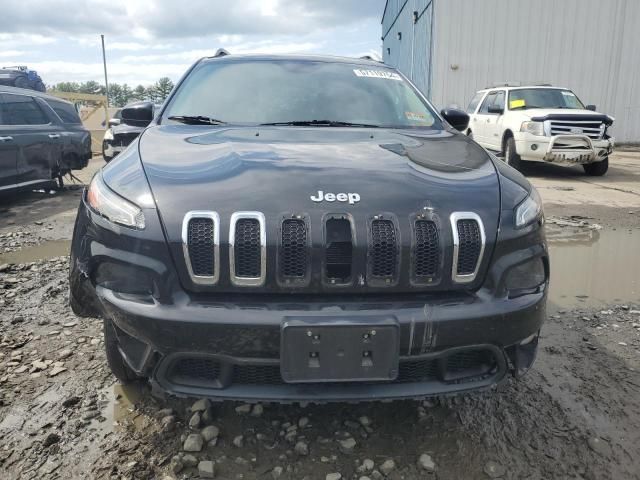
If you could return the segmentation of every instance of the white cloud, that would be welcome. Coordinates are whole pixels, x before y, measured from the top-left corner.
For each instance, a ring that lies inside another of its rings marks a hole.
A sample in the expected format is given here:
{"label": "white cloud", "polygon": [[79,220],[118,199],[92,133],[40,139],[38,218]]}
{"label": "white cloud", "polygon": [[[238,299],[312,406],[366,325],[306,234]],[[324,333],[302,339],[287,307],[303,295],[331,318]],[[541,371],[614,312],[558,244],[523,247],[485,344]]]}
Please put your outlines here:
{"label": "white cloud", "polygon": [[0,50],[0,58],[9,57],[16,57],[24,55],[26,52],[18,50]]}
{"label": "white cloud", "polygon": [[289,53],[316,53],[341,54],[375,50],[379,45],[380,18],[385,0],[188,0],[148,0],[142,1],[120,0],[43,0],[14,1],[4,0],[0,15],[0,63],[26,65],[39,71],[46,84],[68,81],[102,80],[102,60],[100,48],[100,33],[104,34],[110,82],[151,83],[166,75],[176,81],[197,58],[214,54],[221,46],[233,54],[252,53],[280,54]]}

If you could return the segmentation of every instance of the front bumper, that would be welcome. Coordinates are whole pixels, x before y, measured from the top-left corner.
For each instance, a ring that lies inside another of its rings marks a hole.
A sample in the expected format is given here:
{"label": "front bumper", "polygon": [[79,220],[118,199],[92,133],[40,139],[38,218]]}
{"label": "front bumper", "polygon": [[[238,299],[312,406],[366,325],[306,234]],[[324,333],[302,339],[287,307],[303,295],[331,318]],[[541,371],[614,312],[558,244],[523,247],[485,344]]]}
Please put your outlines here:
{"label": "front bumper", "polygon": [[516,143],[516,150],[522,159],[528,161],[537,161],[567,165],[576,165],[594,163],[604,160],[613,151],[614,139],[593,140],[586,135],[537,136],[519,132],[515,137]]}
{"label": "front bumper", "polygon": [[[172,305],[161,305],[148,296],[123,295],[101,287],[96,290],[105,316],[114,322],[120,340],[121,352],[131,367],[141,375],[148,376],[164,390],[177,395],[204,396],[220,399],[279,401],[346,401],[414,398],[486,388],[503,380],[520,349],[528,347],[522,344],[537,342],[537,335],[545,317],[546,287],[542,291],[512,299],[485,298],[476,294],[407,298],[405,302],[380,300],[371,302],[333,299],[320,302],[274,299],[241,304],[197,299],[182,294]],[[312,317],[329,323],[336,319],[351,319],[352,323],[373,322],[382,317],[395,319],[400,330],[400,362],[398,379],[386,382],[311,383],[286,383],[280,374],[280,347],[282,326],[286,319]],[[530,364],[518,366],[526,370]]]}
{"label": "front bumper", "polygon": [[119,154],[127,148],[126,146],[115,145],[111,142],[113,141],[105,140],[103,142],[103,153],[106,157],[112,158]]}

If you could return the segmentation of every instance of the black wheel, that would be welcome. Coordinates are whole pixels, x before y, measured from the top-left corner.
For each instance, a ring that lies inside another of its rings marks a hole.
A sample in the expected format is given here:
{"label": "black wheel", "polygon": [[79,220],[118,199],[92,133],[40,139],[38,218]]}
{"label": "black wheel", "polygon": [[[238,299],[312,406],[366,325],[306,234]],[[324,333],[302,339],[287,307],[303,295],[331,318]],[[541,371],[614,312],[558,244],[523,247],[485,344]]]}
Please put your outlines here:
{"label": "black wheel", "polygon": [[18,88],[29,88],[29,83],[26,77],[22,76],[20,76],[16,78],[14,82],[14,86]]}
{"label": "black wheel", "polygon": [[605,175],[608,170],[608,157],[605,157],[605,159],[601,161],[589,164],[583,164],[583,168],[586,174],[590,176],[601,176]]}
{"label": "black wheel", "polygon": [[107,362],[115,377],[123,384],[131,383],[139,379],[135,372],[127,365],[119,351],[115,328],[111,321],[107,319],[103,320],[105,345]]}
{"label": "black wheel", "polygon": [[516,148],[515,141],[513,137],[508,137],[505,143],[504,154],[505,162],[509,165],[517,170],[520,170],[522,166],[522,162],[520,157],[517,153]]}
{"label": "black wheel", "polygon": [[46,91],[46,87],[42,81],[37,81],[34,85],[34,89],[40,92],[44,92]]}

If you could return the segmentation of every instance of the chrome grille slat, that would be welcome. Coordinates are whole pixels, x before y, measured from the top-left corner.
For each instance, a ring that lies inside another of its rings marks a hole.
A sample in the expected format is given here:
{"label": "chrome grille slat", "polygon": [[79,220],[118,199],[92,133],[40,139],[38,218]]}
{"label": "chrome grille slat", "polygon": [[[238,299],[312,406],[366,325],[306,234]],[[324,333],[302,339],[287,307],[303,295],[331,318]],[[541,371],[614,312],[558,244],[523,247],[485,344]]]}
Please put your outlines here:
{"label": "chrome grille slat", "polygon": [[486,240],[483,223],[480,217],[476,214],[472,212],[456,212],[450,215],[450,220],[453,233],[454,247],[453,257],[452,276],[453,281],[459,283],[467,283],[472,282],[476,278],[483,256]]}
{"label": "chrome grille slat", "polygon": [[260,286],[264,284],[266,276],[266,245],[265,216],[260,212],[236,212],[231,215],[229,234],[229,254],[231,277],[231,282],[237,286]]}
{"label": "chrome grille slat", "polygon": [[213,285],[218,282],[220,269],[219,260],[219,243],[220,222],[218,213],[210,211],[189,211],[183,219],[182,230],[182,237],[183,253],[189,275],[194,283],[205,285]]}
{"label": "chrome grille slat", "polygon": [[549,127],[549,131],[552,136],[559,135],[576,134],[570,130],[577,128],[582,130],[582,134],[587,136],[592,139],[596,140],[601,139],[604,132],[603,123],[599,121],[561,120],[550,120],[548,123]]}

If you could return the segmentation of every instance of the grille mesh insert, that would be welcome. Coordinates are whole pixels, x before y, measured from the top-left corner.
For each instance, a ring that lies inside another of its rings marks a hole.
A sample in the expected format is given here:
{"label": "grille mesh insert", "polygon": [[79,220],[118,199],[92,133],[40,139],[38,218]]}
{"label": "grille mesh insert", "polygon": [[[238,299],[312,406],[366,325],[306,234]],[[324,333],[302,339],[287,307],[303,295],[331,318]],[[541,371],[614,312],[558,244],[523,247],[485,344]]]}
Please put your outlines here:
{"label": "grille mesh insert", "polygon": [[304,220],[294,219],[286,219],[282,225],[282,248],[280,257],[280,272],[283,277],[292,278],[304,278],[307,272],[308,260],[307,235],[307,228]]}
{"label": "grille mesh insert", "polygon": [[396,231],[393,222],[389,220],[373,220],[371,227],[371,244],[369,250],[369,260],[371,264],[371,272],[373,276],[386,278],[395,277],[397,268],[397,254]]}
{"label": "grille mesh insert", "polygon": [[436,276],[438,268],[440,255],[438,231],[434,222],[425,220],[419,220],[415,222],[415,234],[414,271],[416,277],[432,277]]}
{"label": "grille mesh insert", "polygon": [[457,271],[457,275],[470,275],[474,273],[479,259],[482,243],[479,226],[477,221],[472,219],[462,219],[457,221],[457,226],[459,241],[459,245]]}
{"label": "grille mesh insert", "polygon": [[194,218],[189,220],[188,231],[188,249],[191,266],[194,275],[201,276],[213,276],[215,268],[214,245],[214,223],[212,219],[208,218]]}
{"label": "grille mesh insert", "polygon": [[175,381],[179,380],[204,381],[214,381],[218,379],[220,375],[221,365],[217,360],[206,358],[189,357],[182,358],[175,362],[171,368],[170,377]]}
{"label": "grille mesh insert", "polygon": [[235,235],[234,258],[235,275],[238,277],[253,278],[260,277],[261,273],[261,264],[260,225],[259,220],[252,218],[240,218],[235,225]]}

